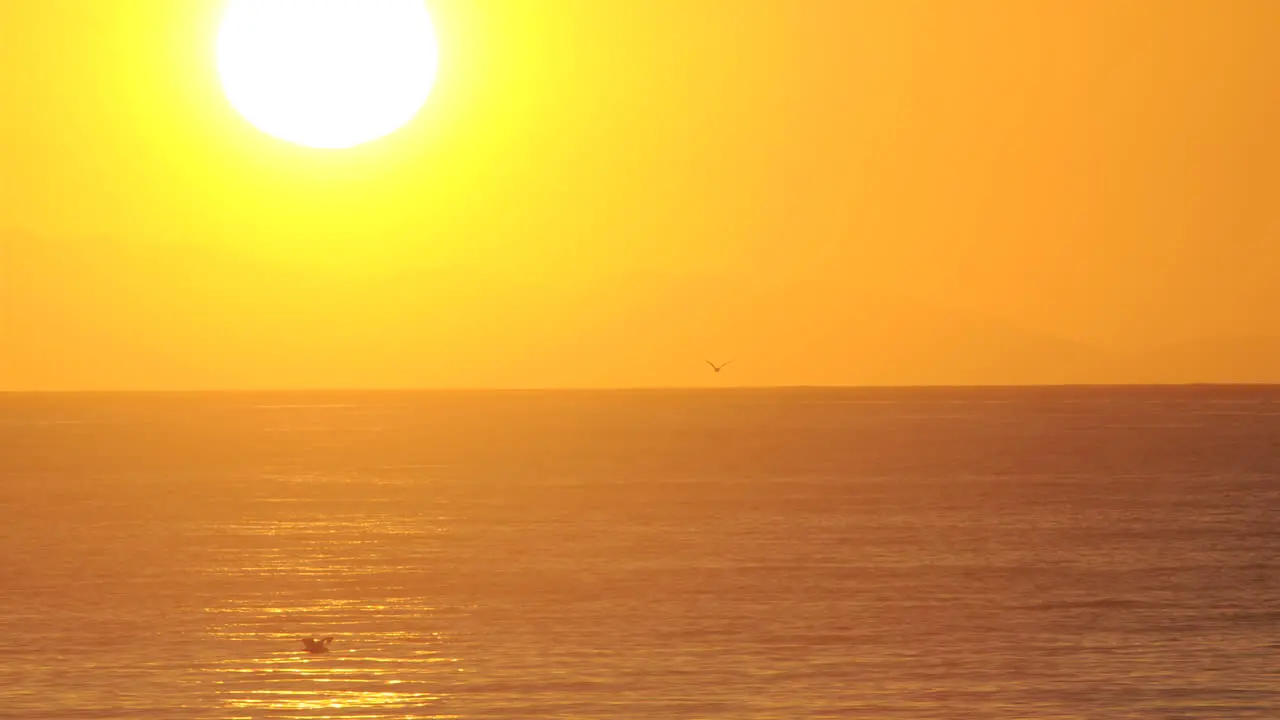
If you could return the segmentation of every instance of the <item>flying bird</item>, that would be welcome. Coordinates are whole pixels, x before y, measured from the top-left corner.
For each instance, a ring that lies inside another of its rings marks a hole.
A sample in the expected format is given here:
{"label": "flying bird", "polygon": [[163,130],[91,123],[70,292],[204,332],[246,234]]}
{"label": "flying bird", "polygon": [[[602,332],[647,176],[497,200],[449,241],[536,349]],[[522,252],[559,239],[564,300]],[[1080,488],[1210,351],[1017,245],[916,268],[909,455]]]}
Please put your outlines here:
{"label": "flying bird", "polygon": [[312,638],[300,638],[305,650],[310,653],[325,653],[329,652],[328,644],[332,642],[333,637],[326,637],[319,640]]}
{"label": "flying bird", "polygon": [[707,364],[710,365],[714,372],[719,373],[722,369],[728,365],[734,361],[732,360],[728,361],[721,364],[717,366],[717,365],[706,359]]}

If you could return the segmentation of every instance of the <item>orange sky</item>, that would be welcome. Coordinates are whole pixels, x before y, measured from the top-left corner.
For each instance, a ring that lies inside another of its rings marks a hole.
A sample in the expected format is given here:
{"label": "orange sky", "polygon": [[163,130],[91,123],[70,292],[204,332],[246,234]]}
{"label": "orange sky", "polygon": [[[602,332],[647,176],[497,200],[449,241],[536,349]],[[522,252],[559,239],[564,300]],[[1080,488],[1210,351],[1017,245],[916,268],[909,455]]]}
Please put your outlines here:
{"label": "orange sky", "polygon": [[[222,97],[212,63],[219,2],[45,0],[0,4],[0,76],[9,103],[0,117],[0,389],[573,386],[1219,381],[1280,381],[1280,25],[1280,4],[1271,0],[809,0],[645,0],[429,0],[442,48],[436,90],[414,123],[382,140],[347,151],[317,151],[277,141],[246,124]],[[704,357],[738,361],[718,377],[701,363]]]}

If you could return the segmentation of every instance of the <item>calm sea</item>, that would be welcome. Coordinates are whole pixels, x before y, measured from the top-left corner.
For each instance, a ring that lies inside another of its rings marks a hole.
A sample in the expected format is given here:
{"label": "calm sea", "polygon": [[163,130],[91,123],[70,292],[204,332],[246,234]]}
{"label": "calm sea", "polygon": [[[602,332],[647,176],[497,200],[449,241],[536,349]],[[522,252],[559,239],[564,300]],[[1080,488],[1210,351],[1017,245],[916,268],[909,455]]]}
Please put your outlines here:
{"label": "calm sea", "polygon": [[[869,718],[1280,718],[1280,387],[1103,388],[216,394],[0,395],[0,718],[38,718]],[[335,637],[328,655],[302,653],[299,637]]]}

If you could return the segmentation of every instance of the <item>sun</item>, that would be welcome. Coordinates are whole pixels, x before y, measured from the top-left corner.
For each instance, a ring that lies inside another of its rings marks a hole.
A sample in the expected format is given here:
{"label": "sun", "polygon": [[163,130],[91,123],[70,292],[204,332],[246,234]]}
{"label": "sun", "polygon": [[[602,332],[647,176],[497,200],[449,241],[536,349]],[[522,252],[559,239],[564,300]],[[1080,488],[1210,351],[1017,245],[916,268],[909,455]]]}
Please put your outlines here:
{"label": "sun", "polygon": [[390,134],[411,120],[425,103],[436,78],[438,51],[432,21],[422,0],[228,0],[216,42],[217,68],[227,99],[246,120],[269,135],[312,148],[349,148]]}

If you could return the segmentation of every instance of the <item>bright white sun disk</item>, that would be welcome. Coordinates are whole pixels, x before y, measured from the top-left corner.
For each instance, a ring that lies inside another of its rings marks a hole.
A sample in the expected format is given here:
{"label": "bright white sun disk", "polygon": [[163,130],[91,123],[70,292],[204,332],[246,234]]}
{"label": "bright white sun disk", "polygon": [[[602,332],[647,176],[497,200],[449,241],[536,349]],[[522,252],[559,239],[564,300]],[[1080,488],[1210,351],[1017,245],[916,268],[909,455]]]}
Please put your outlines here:
{"label": "bright white sun disk", "polygon": [[229,0],[217,39],[217,67],[226,95],[238,112],[263,132],[305,146],[317,148],[346,148],[387,135],[411,120],[425,103],[435,79],[438,59],[434,29],[423,0]]}

